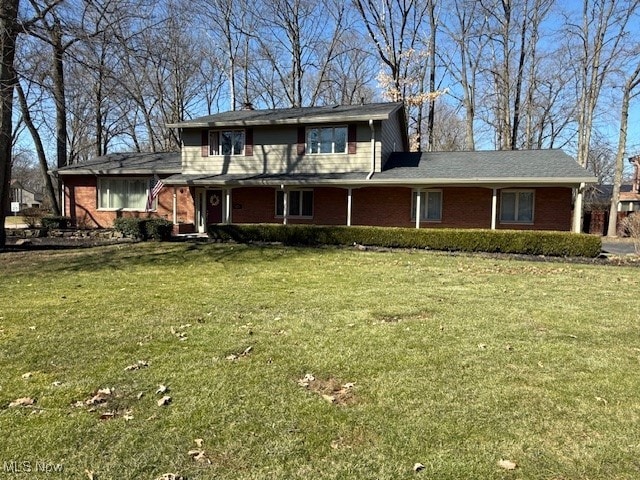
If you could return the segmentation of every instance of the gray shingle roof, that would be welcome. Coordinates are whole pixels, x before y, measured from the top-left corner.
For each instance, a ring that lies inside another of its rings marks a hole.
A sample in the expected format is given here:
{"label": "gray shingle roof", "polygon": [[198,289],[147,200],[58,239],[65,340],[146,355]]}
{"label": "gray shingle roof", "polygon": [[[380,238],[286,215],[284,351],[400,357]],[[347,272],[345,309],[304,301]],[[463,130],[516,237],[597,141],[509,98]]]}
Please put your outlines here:
{"label": "gray shingle roof", "polygon": [[279,185],[283,184],[288,185],[351,184],[366,181],[367,172],[350,172],[346,173],[334,173],[322,174],[318,173],[308,174],[301,173],[289,174],[284,173],[274,174],[261,174],[251,175],[229,174],[212,175],[200,174],[186,174],[174,175],[164,180],[165,185]]}
{"label": "gray shingle roof", "polygon": [[550,150],[488,151],[480,151],[417,153],[394,153],[390,157],[383,171],[372,178],[379,180],[416,180],[446,183],[464,182],[487,183],[511,181],[521,183],[550,182],[559,183],[592,183],[597,180],[572,158],[561,150]]}
{"label": "gray shingle roof", "polygon": [[521,151],[436,152],[432,153],[393,153],[382,171],[367,179],[368,172],[293,174],[280,173],[252,175],[213,175],[201,174],[195,175],[181,174],[181,153],[125,153],[103,156],[86,163],[69,166],[57,170],[58,175],[126,175],[138,174],[142,175],[157,174],[172,175],[164,181],[169,185],[189,184],[194,185],[341,185],[345,186],[386,185],[533,185],[537,184],[556,185],[576,185],[580,183],[595,183],[596,179],[561,150],[531,150]]}
{"label": "gray shingle roof", "polygon": [[84,175],[89,174],[93,175],[120,174],[173,174],[181,172],[181,156],[180,152],[171,152],[169,153],[123,153],[111,154],[95,158],[88,162],[76,164],[55,170],[58,175]]}
{"label": "gray shingle roof", "polygon": [[265,110],[242,110],[225,112],[166,125],[170,127],[189,128],[224,126],[250,126],[288,124],[307,124],[312,123],[357,121],[380,120],[388,119],[392,113],[401,108],[402,103],[371,103],[373,104],[328,106]]}

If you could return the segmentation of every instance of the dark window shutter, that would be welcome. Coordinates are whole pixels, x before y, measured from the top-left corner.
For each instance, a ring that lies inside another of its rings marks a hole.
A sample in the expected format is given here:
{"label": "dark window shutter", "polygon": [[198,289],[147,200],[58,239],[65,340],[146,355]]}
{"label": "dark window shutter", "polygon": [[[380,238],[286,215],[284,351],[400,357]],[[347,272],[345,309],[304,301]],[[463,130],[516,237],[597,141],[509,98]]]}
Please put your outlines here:
{"label": "dark window shutter", "polygon": [[209,131],[207,130],[202,130],[201,133],[201,157],[205,157],[209,156]]}
{"label": "dark window shutter", "polygon": [[248,127],[245,131],[245,156],[253,156],[253,129]]}
{"label": "dark window shutter", "polygon": [[306,131],[305,127],[298,127],[297,149],[297,155],[304,155],[305,153],[306,140],[305,135]]}
{"label": "dark window shutter", "polygon": [[348,154],[356,154],[357,138],[357,126],[354,124],[349,124],[348,127]]}

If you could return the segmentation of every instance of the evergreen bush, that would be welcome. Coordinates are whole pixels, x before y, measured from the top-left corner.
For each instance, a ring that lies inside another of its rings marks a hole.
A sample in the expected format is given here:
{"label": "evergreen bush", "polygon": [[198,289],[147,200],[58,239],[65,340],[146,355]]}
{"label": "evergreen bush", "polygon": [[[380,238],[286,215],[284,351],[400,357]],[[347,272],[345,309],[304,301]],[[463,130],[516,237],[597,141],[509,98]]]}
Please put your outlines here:
{"label": "evergreen bush", "polygon": [[222,241],[235,241],[240,243],[261,242],[277,242],[287,245],[359,245],[398,248],[415,248],[448,251],[502,253],[573,257],[595,257],[601,253],[601,240],[598,236],[565,232],[462,229],[424,229],[377,227],[364,227],[258,224],[247,225],[215,225],[209,227],[209,237]]}
{"label": "evergreen bush", "polygon": [[44,216],[41,220],[42,227],[48,230],[61,229],[65,229],[70,227],[71,223],[71,218],[64,216]]}

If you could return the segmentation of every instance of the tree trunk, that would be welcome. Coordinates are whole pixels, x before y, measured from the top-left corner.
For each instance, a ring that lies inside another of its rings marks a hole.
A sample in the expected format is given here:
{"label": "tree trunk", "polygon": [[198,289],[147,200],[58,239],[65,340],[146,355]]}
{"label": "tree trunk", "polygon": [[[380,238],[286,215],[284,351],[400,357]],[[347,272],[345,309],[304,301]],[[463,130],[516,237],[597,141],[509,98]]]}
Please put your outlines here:
{"label": "tree trunk", "polygon": [[612,195],[609,214],[609,221],[607,233],[607,237],[613,237],[617,236],[617,229],[618,205],[624,167],[625,148],[626,146],[628,121],[629,105],[632,91],[640,82],[640,64],[625,84],[620,114],[620,131],[617,154]]}
{"label": "tree trunk", "polygon": [[[525,9],[524,16],[521,27],[520,50],[517,73],[514,97],[514,108],[512,129],[511,138],[511,149],[516,150],[518,145],[517,143],[519,126],[521,113],[521,96],[523,80],[526,52],[526,35],[528,26],[527,9],[528,4],[525,3]],[[529,67],[534,69],[534,64]]]}
{"label": "tree trunk", "polygon": [[53,67],[52,71],[53,85],[53,94],[56,107],[56,143],[57,167],[60,168],[67,165],[67,121],[65,92],[64,75],[64,48],[62,44],[62,32],[58,21],[51,32],[52,37],[53,55]]}
{"label": "tree trunk", "polygon": [[45,191],[54,215],[60,215],[60,211],[54,186],[48,171],[48,165],[40,135],[32,120],[29,110],[25,94],[19,82],[16,82],[15,86],[22,112],[22,118],[31,134],[36,150],[42,177],[45,183]]}
{"label": "tree trunk", "polygon": [[19,0],[1,0],[0,5],[0,250],[4,249],[6,242],[5,220],[9,202],[11,171],[13,95],[15,82],[15,72],[14,63],[17,32],[17,17]]}
{"label": "tree trunk", "polygon": [[[428,58],[430,63],[429,76],[429,90],[432,94],[436,89],[436,62],[435,58],[436,52],[436,28],[435,5],[435,0],[429,0],[428,7],[428,11],[430,26],[429,52]],[[435,111],[435,97],[431,97],[429,104],[427,129],[428,141],[428,151],[430,152],[434,150],[434,133]]]}

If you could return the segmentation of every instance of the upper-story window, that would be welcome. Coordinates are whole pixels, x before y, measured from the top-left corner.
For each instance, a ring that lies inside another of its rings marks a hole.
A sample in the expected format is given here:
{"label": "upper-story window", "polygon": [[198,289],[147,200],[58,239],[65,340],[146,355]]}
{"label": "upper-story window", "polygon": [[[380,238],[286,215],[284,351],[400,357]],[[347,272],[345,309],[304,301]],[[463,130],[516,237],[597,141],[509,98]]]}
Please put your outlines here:
{"label": "upper-story window", "polygon": [[307,147],[306,152],[310,154],[316,154],[347,153],[347,126],[333,126],[331,127],[313,127],[307,129]]}
{"label": "upper-story window", "polygon": [[209,155],[245,155],[245,130],[223,130],[219,131],[209,131]]}

